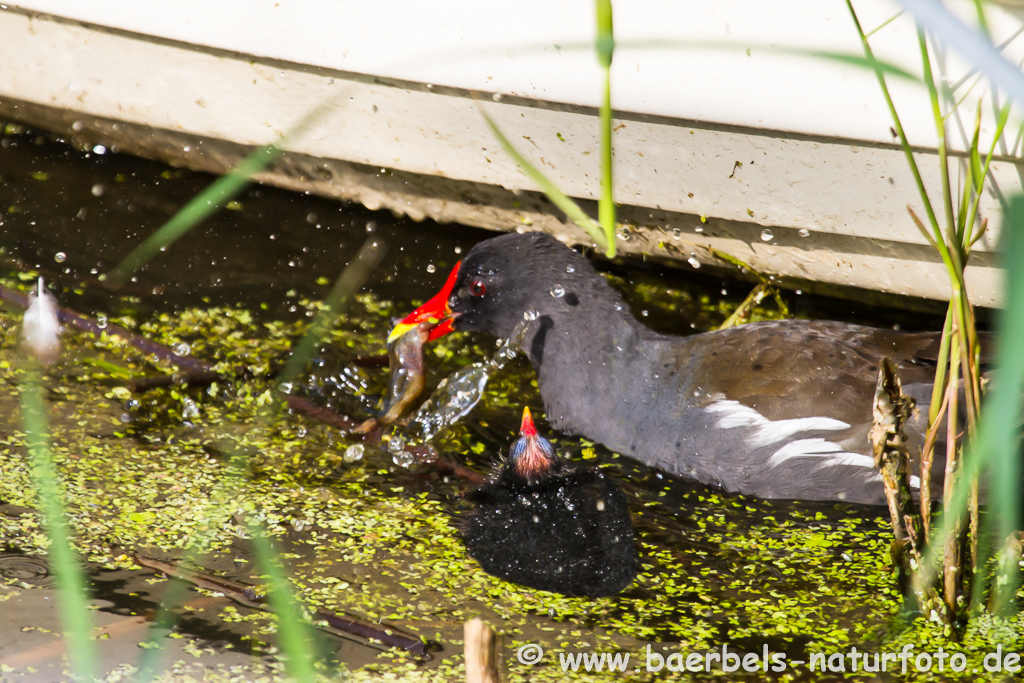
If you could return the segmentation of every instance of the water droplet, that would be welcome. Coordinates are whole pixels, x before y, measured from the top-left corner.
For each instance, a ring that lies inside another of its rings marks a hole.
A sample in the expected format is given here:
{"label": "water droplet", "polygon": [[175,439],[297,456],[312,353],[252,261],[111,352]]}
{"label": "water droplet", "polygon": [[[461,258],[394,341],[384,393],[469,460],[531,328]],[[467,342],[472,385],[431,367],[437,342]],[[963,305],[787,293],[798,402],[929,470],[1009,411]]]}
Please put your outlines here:
{"label": "water droplet", "polygon": [[433,273],[436,272],[436,266],[433,264],[428,264],[426,267],[426,271],[429,273]]}
{"label": "water droplet", "polygon": [[198,407],[192,399],[186,397],[183,399],[182,412],[182,420],[191,420],[199,415],[199,411]]}
{"label": "water droplet", "polygon": [[393,458],[392,459],[395,465],[405,468],[409,468],[414,463],[415,459],[414,455],[412,453],[403,450],[393,454]]}
{"label": "water droplet", "polygon": [[84,129],[84,124],[81,120],[77,120],[73,122],[72,127],[73,131],[78,132]]}
{"label": "water droplet", "polygon": [[494,93],[492,97],[492,100],[496,102],[500,102],[502,99],[502,95],[499,93]]}
{"label": "water droplet", "polygon": [[523,316],[524,320],[529,321],[536,321],[539,317],[539,312],[535,309],[531,308],[524,311]]}
{"label": "water droplet", "polygon": [[770,242],[774,238],[774,234],[771,230],[766,228],[761,231],[760,236],[761,240],[765,242]]}
{"label": "water droplet", "polygon": [[596,504],[596,507],[598,511],[604,511],[606,506],[604,500],[599,499]]}
{"label": "water droplet", "polygon": [[646,317],[648,317],[649,314],[647,310],[645,309],[643,310],[641,310],[641,316]]}
{"label": "water droplet", "polygon": [[294,384],[291,382],[280,382],[277,387],[279,391],[285,394],[291,394],[294,388]]}
{"label": "water droplet", "polygon": [[404,438],[396,435],[389,440],[387,446],[389,452],[396,454],[404,450],[406,443]]}
{"label": "water droplet", "polygon": [[180,356],[186,356],[190,354],[191,350],[190,346],[185,342],[180,342],[173,347],[173,351],[175,355]]}
{"label": "water droplet", "polygon": [[562,298],[565,294],[565,290],[560,284],[556,284],[551,288],[550,293],[555,299]]}
{"label": "water droplet", "polygon": [[94,196],[99,197],[103,195],[105,190],[104,186],[101,184],[96,184],[91,187],[91,192]]}
{"label": "water droplet", "polygon": [[810,232],[807,228],[803,228],[798,231],[798,235],[805,238],[810,236]]}
{"label": "water droplet", "polygon": [[457,255],[462,253],[462,248],[457,246],[454,249],[454,253],[457,254]]}
{"label": "water droplet", "polygon": [[492,372],[502,369],[521,347],[527,330],[530,326],[530,321],[524,312],[524,320],[517,324],[510,335],[488,361],[475,363],[457,371],[441,382],[428,400],[423,404],[413,420],[420,428],[423,440],[429,440],[443,430],[454,424],[468,414],[479,401],[483,394]]}
{"label": "water droplet", "polygon": [[575,268],[573,266],[569,265],[570,266],[566,266],[566,273],[567,273],[571,274],[575,272]]}
{"label": "water droplet", "polygon": [[106,147],[102,145],[95,145],[93,148],[93,152],[99,155],[102,155],[106,153]]}
{"label": "water droplet", "polygon": [[365,448],[363,444],[354,444],[347,447],[343,454],[342,459],[345,463],[353,463],[363,459]]}
{"label": "water droplet", "polygon": [[96,317],[97,323],[97,327],[104,330],[107,326],[107,317],[101,314]]}
{"label": "water droplet", "polygon": [[66,259],[67,258],[65,253],[63,252],[57,252],[54,257],[54,260],[58,263],[63,263]]}
{"label": "water droplet", "polygon": [[694,256],[691,256],[687,259],[687,263],[695,269],[700,269],[701,265],[700,261]]}
{"label": "water droplet", "polygon": [[802,290],[798,289],[796,291],[795,289],[795,294],[798,295],[802,295]]}
{"label": "water droplet", "polygon": [[682,233],[681,229],[677,228],[675,228],[671,230],[671,235],[673,239],[679,239],[682,237]]}
{"label": "water droplet", "polygon": [[378,227],[376,221],[369,221],[366,225],[366,233],[372,233],[376,231]]}

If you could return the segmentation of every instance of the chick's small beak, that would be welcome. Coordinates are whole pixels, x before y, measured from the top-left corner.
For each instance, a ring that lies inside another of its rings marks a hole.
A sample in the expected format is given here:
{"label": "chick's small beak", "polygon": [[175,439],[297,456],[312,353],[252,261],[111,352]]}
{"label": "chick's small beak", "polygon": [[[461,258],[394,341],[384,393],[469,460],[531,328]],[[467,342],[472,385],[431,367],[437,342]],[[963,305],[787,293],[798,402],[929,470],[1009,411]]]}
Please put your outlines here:
{"label": "chick's small beak", "polygon": [[509,453],[509,461],[512,468],[520,477],[528,480],[541,478],[548,472],[556,461],[553,447],[549,441],[539,435],[533,422],[531,414],[528,408],[524,408],[519,438],[511,445]]}
{"label": "chick's small beak", "polygon": [[455,265],[442,289],[430,299],[396,324],[386,340],[389,344],[422,323],[429,323],[434,325],[426,341],[431,341],[447,334],[453,330],[454,316],[447,302],[454,288],[461,261]]}
{"label": "chick's small beak", "polygon": [[520,431],[520,437],[532,437],[537,436],[538,433],[532,419],[532,415],[528,407],[524,407]]}

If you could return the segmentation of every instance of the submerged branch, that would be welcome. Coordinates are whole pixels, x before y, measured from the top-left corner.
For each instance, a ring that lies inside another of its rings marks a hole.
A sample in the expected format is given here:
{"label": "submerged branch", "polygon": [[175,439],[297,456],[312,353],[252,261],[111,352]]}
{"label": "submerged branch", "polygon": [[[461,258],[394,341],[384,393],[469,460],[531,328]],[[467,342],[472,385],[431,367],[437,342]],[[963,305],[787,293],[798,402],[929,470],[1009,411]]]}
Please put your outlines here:
{"label": "submerged branch", "polygon": [[[62,324],[69,325],[99,337],[104,335],[121,337],[128,346],[178,367],[183,371],[179,374],[135,379],[128,383],[132,391],[145,391],[153,387],[192,382],[200,383],[230,376],[232,371],[219,371],[214,364],[196,357],[178,355],[172,348],[114,324],[104,323],[69,309],[57,306],[57,315]],[[316,403],[310,399],[277,391],[276,394],[291,410],[334,427],[349,434],[355,434],[360,422]],[[485,476],[460,464],[423,449],[417,449],[414,454],[417,462],[427,466],[443,476],[451,475],[475,485],[487,480]],[[17,290],[0,285],[0,300],[22,308],[27,308],[29,301],[28,295]],[[381,434],[377,431],[364,436],[364,442],[377,443]]]}
{"label": "submerged branch", "polygon": [[[429,660],[431,644],[419,638],[390,625],[370,622],[348,614],[341,614],[327,610],[317,609],[311,615],[311,619],[318,628],[336,634],[351,635],[370,640],[377,640],[389,647],[404,649]],[[188,582],[205,589],[222,593],[231,599],[252,609],[269,610],[265,596],[254,586],[216,576],[208,573],[186,569],[172,562],[167,562],[135,554],[134,559],[137,564]]]}

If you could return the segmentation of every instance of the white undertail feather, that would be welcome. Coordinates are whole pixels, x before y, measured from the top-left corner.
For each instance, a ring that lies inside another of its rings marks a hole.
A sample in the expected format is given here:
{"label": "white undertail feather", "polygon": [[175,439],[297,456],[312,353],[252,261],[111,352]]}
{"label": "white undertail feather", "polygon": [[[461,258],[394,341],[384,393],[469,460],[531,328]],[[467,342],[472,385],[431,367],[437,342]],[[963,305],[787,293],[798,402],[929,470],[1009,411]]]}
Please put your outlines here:
{"label": "white undertail feather", "polygon": [[[752,449],[779,443],[805,432],[846,430],[850,425],[840,420],[826,417],[812,417],[776,420],[770,420],[754,409],[732,400],[720,400],[708,406],[705,410],[719,416],[716,425],[719,429],[744,428],[751,430],[744,438]],[[875,469],[874,457],[866,454],[849,452],[838,444],[819,437],[797,439],[784,443],[769,458],[766,464],[770,467],[778,467],[793,458],[818,458],[818,467],[835,466],[849,466]],[[910,479],[911,488],[920,488],[920,478],[913,475]]]}
{"label": "white undertail feather", "polygon": [[58,360],[61,350],[59,337],[60,325],[57,313],[57,304],[55,298],[47,291],[42,277],[39,277],[37,291],[30,295],[30,304],[24,314],[21,336],[21,344],[23,351],[35,356],[45,365],[50,365]]}
{"label": "white undertail feather", "polygon": [[732,400],[720,400],[706,407],[707,411],[720,415],[717,426],[721,428],[749,427],[755,430],[747,439],[752,447],[759,447],[782,441],[801,432],[816,431],[830,431],[848,429],[850,425],[842,421],[826,417],[814,417],[777,420],[769,420],[754,409]]}

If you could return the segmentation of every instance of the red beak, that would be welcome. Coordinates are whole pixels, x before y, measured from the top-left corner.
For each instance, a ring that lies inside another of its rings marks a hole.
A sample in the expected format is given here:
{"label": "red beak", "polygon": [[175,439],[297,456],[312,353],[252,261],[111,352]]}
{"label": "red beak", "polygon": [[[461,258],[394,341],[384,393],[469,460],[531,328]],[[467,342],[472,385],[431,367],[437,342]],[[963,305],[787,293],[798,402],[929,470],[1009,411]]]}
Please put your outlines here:
{"label": "red beak", "polygon": [[528,407],[524,407],[520,431],[520,437],[534,437],[538,434]]}
{"label": "red beak", "polygon": [[557,461],[553,447],[549,441],[538,434],[528,407],[524,407],[523,416],[519,436],[510,447],[509,454],[509,463],[512,469],[518,476],[527,481],[538,480],[547,474]]}
{"label": "red beak", "polygon": [[411,329],[423,323],[428,323],[434,325],[429,334],[426,341],[431,341],[447,334],[453,330],[454,317],[448,304],[448,300],[454,287],[461,261],[455,265],[442,289],[430,299],[399,322],[390,333],[387,340],[389,344],[406,333]]}

